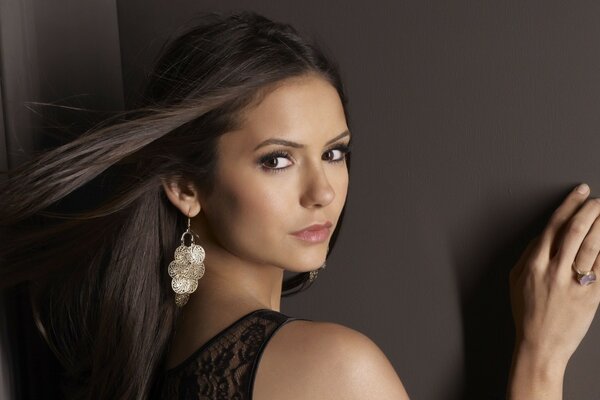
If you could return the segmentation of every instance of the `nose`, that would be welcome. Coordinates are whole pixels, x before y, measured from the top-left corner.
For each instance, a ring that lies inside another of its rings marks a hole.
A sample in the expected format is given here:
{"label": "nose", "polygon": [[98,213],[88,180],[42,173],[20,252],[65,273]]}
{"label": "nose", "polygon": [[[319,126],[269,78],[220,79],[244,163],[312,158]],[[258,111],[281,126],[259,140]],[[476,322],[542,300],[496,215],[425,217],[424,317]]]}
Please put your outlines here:
{"label": "nose", "polygon": [[335,197],[335,192],[323,166],[311,166],[304,179],[304,189],[300,201],[302,206],[307,208],[324,207],[331,203]]}

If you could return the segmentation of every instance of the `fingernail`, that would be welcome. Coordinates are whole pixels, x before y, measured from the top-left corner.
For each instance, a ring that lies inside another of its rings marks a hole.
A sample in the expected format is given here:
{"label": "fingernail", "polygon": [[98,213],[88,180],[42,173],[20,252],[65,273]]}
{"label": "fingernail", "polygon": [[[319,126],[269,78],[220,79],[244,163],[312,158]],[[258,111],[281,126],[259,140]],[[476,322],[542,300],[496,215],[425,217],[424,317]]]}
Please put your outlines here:
{"label": "fingernail", "polygon": [[584,183],[581,183],[576,189],[578,193],[583,194],[587,193],[589,189],[588,185]]}

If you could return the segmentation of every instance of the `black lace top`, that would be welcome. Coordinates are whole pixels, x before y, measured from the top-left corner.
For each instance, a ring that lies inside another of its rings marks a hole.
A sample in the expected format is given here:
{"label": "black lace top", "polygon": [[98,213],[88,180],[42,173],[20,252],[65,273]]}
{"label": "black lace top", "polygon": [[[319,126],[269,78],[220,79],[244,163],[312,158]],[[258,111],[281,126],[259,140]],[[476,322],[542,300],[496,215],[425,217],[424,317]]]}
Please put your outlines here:
{"label": "black lace top", "polygon": [[267,309],[259,309],[243,316],[209,340],[183,362],[175,367],[166,371],[162,387],[161,399],[176,400],[248,400],[252,399],[253,386],[256,372],[262,353],[268,341],[277,330],[287,322],[298,319],[289,317],[279,312]]}

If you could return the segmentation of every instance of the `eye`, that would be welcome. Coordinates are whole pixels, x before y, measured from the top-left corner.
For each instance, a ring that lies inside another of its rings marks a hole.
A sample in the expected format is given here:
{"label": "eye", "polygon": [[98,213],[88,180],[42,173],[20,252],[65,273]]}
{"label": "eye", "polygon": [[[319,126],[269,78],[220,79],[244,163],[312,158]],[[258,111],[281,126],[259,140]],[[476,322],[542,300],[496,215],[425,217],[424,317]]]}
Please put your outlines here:
{"label": "eye", "polygon": [[[261,157],[259,162],[265,169],[272,170],[280,170],[285,168],[291,164],[288,153],[282,152],[274,152]],[[287,162],[287,164],[284,163]]]}
{"label": "eye", "polygon": [[330,161],[331,162],[341,162],[345,160],[348,153],[350,153],[350,149],[349,145],[341,144],[337,146],[327,151],[326,151],[325,155],[330,155],[330,157],[324,156],[326,160]]}

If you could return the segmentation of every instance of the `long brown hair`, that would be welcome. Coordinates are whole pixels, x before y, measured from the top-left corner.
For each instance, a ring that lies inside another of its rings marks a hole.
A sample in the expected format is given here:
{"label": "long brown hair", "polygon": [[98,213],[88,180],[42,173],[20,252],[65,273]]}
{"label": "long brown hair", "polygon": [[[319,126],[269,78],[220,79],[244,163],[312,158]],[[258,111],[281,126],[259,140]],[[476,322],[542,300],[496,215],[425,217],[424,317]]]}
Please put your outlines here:
{"label": "long brown hair", "polygon": [[[253,12],[243,11],[229,14],[209,13],[201,15],[200,22],[165,47],[134,110],[121,113],[70,142],[41,154],[9,172],[0,187],[0,288],[22,284],[30,286],[38,327],[66,371],[64,394],[73,399],[106,398],[149,398],[158,388],[168,345],[177,315],[166,267],[185,227],[186,218],[171,205],[161,187],[161,179],[189,179],[206,193],[212,190],[217,159],[216,144],[219,136],[238,127],[240,111],[257,102],[283,79],[310,73],[317,74],[337,88],[348,121],[347,100],[337,66],[313,41],[303,37],[290,25],[274,22]],[[302,273],[285,280],[282,288],[284,296],[308,288],[308,273]],[[331,239],[330,252],[334,246],[344,214],[344,209]]]}

